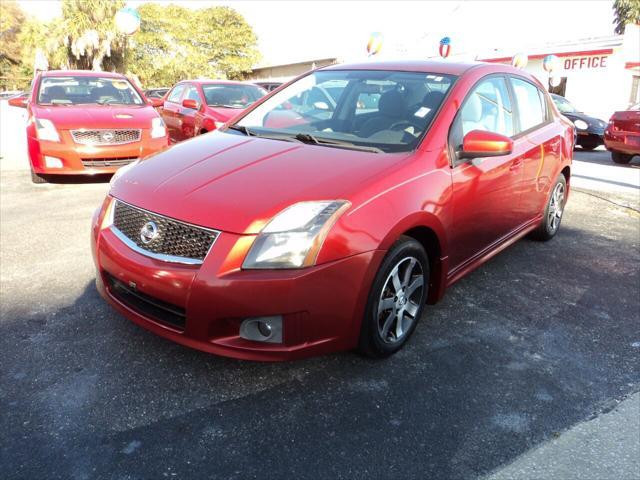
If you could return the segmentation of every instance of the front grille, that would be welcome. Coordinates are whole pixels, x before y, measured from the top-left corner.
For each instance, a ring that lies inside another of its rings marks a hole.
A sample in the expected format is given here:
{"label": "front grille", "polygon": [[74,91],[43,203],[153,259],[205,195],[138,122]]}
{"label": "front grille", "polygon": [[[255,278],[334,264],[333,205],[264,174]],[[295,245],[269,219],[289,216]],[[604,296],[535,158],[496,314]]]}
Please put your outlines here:
{"label": "front grille", "polygon": [[[209,250],[220,232],[192,225],[141,209],[120,201],[116,200],[114,205],[113,222],[114,231],[125,237],[129,246],[146,255],[167,261],[187,263],[202,263]],[[143,241],[143,227],[147,242]]]}
{"label": "front grille", "polygon": [[91,168],[101,168],[127,165],[138,159],[138,157],[118,157],[114,158],[81,158],[84,167]]}
{"label": "front grille", "polygon": [[70,132],[75,143],[86,145],[117,145],[131,143],[139,141],[141,137],[141,129],[106,129],[86,130],[73,130]]}
{"label": "front grille", "polygon": [[143,293],[121,282],[105,271],[108,289],[112,296],[128,307],[144,316],[161,323],[184,330],[186,319],[186,313],[184,309],[175,305],[165,302],[149,295]]}

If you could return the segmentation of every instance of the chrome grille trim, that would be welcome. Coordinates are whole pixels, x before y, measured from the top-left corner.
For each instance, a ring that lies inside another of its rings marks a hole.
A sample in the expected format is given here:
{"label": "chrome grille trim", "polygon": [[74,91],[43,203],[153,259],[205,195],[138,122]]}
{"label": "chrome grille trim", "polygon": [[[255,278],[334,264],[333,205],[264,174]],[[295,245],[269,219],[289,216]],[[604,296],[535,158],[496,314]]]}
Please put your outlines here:
{"label": "chrome grille trim", "polygon": [[[113,199],[114,203],[111,208],[109,221],[110,225],[109,229],[117,237],[128,247],[136,252],[148,257],[165,262],[192,265],[201,265],[208,254],[214,245],[221,232],[217,230],[199,226],[185,222],[138,207],[117,199]],[[161,218],[165,221],[182,225],[188,228],[208,232],[213,238],[203,258],[193,258],[149,251],[140,246],[119,229],[115,225],[115,214],[116,208],[119,203],[125,205],[130,208],[144,213],[148,216]]]}
{"label": "chrome grille trim", "polygon": [[142,129],[81,129],[79,130],[71,130],[70,133],[75,143],[85,145],[119,145],[133,143],[140,141]]}

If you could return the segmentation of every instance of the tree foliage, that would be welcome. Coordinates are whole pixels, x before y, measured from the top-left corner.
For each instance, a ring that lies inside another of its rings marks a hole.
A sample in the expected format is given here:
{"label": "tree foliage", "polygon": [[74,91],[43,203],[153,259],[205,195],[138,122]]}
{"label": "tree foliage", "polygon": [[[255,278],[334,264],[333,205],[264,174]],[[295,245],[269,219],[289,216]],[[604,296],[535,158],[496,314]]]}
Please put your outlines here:
{"label": "tree foliage", "polygon": [[[25,75],[22,66],[21,49],[19,37],[25,20],[25,15],[15,1],[0,1],[0,77],[20,77]],[[14,85],[20,82],[13,82]]]}
{"label": "tree foliage", "polygon": [[614,21],[615,28],[614,30],[616,34],[623,34],[625,30],[625,26],[630,23],[640,24],[640,0],[615,0],[613,6],[615,16]]}
{"label": "tree foliage", "polygon": [[195,9],[169,4],[146,3],[138,8],[142,20],[140,30],[126,40],[126,59],[125,54],[125,37],[117,32],[114,22],[115,13],[126,4],[124,0],[62,0],[62,16],[45,23],[25,15],[13,0],[1,0],[2,16],[2,41],[0,53],[0,65],[17,65],[26,74],[33,72],[34,59],[38,49],[45,54],[51,69],[86,69],[116,71],[126,71],[138,77],[146,86],[171,85],[180,80],[201,77],[238,79],[248,72],[258,59],[256,36],[243,17],[230,7],[217,7]]}
{"label": "tree foliage", "polygon": [[140,31],[134,35],[130,44],[128,65],[130,70],[136,74],[145,85],[169,85],[186,78],[208,77],[213,78],[240,78],[249,71],[258,58],[255,35],[242,16],[229,7],[214,7],[195,10],[175,5],[162,5],[150,3],[141,6],[138,10],[142,18]]}

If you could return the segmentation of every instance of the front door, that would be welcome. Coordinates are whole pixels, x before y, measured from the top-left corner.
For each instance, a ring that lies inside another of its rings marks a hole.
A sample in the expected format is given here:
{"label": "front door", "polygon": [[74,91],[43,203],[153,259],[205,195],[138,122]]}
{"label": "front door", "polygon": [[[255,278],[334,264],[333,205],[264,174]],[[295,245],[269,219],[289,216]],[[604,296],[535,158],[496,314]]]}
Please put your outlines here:
{"label": "front door", "polygon": [[176,142],[181,140],[181,128],[182,130],[181,120],[179,117],[179,111],[182,107],[181,104],[183,93],[185,88],[185,84],[178,84],[171,90],[159,111],[166,125],[169,136],[172,142]]}
{"label": "front door", "polygon": [[492,75],[479,80],[465,100],[452,126],[449,141],[452,152],[453,220],[453,233],[450,242],[450,276],[462,269],[515,229],[522,221],[519,208],[523,177],[523,163],[524,145],[520,142],[514,142],[514,151],[508,155],[487,158],[459,159],[458,155],[464,135],[473,130],[490,131],[511,137],[515,135],[512,102],[504,75]]}

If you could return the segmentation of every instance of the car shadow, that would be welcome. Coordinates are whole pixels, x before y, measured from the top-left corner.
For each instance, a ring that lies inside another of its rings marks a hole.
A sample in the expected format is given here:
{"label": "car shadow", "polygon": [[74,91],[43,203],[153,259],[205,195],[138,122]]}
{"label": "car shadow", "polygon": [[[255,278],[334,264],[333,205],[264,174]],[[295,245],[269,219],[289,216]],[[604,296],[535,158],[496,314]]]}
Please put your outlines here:
{"label": "car shadow", "polygon": [[584,150],[578,147],[574,151],[574,160],[595,164],[618,167],[621,168],[640,168],[640,155],[633,157],[630,163],[626,164],[618,164],[614,163],[611,157],[611,153],[609,151],[601,149],[602,147],[592,151]]}
{"label": "car shadow", "polygon": [[[630,237],[593,235],[584,228],[563,227],[556,239],[546,243],[522,240],[450,288],[440,304],[428,307],[409,345],[395,356],[377,362],[349,352],[287,363],[262,363],[234,360],[206,354],[161,339],[120,316],[102,300],[91,281],[73,304],[25,319],[20,312],[4,312],[4,325],[13,325],[18,334],[6,349],[8,387],[2,401],[7,403],[5,455],[19,460],[26,452],[39,451],[20,473],[30,477],[46,471],[51,476],[68,476],[82,464],[96,475],[159,478],[168,467],[181,478],[207,476],[211,471],[223,478],[242,476],[317,478],[348,472],[369,472],[374,476],[453,478],[475,478],[494,469],[610,405],[618,398],[638,389],[640,352],[629,345],[639,338],[637,286],[640,282],[639,261]],[[24,421],[38,427],[25,431]]]}
{"label": "car shadow", "polygon": [[80,184],[103,183],[108,183],[114,174],[95,174],[93,175],[42,175],[46,182],[52,184]]}

